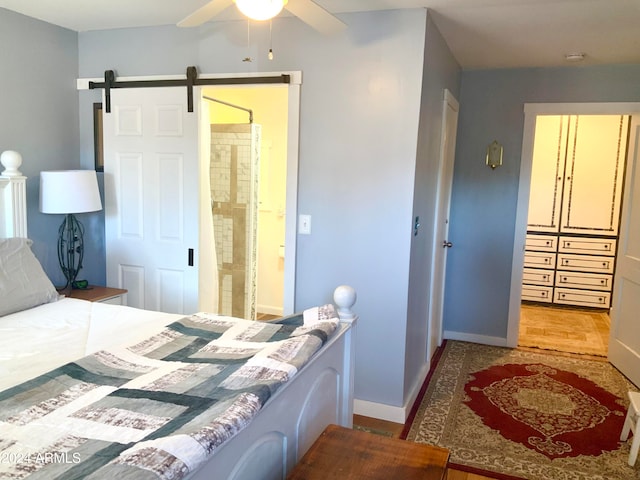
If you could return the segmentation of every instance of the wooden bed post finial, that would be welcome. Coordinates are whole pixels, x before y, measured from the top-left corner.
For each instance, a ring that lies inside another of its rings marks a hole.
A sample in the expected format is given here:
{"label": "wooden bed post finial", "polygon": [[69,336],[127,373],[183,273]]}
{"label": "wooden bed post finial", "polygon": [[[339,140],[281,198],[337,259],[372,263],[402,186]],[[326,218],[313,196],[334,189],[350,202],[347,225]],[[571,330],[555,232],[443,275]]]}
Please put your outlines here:
{"label": "wooden bed post finial", "polygon": [[356,292],[353,287],[346,285],[341,285],[336,288],[333,295],[334,301],[338,308],[338,314],[341,320],[353,320],[357,317],[351,309],[355,303],[357,298]]}
{"label": "wooden bed post finial", "polygon": [[22,163],[22,156],[16,151],[6,150],[0,156],[0,162],[5,169],[0,174],[0,238],[18,237],[23,238],[27,238],[27,219],[26,196],[26,177],[18,170]]}

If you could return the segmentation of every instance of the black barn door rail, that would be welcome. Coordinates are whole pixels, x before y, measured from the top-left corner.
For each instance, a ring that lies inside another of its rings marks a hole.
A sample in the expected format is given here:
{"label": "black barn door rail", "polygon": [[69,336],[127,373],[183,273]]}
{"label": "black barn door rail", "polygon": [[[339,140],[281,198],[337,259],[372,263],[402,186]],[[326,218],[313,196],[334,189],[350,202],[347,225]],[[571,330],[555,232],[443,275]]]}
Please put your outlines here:
{"label": "black barn door rail", "polygon": [[116,88],[138,88],[161,87],[184,86],[187,88],[187,97],[188,111],[193,112],[193,86],[215,85],[270,84],[276,84],[281,83],[286,84],[290,84],[290,75],[284,74],[272,76],[215,78],[203,79],[199,78],[196,66],[189,66],[186,70],[186,78],[182,79],[172,79],[117,81],[115,71],[113,70],[106,70],[104,74],[105,82],[89,82],[89,89],[96,89],[103,88],[105,91],[105,112],[110,114],[111,108],[110,90]]}

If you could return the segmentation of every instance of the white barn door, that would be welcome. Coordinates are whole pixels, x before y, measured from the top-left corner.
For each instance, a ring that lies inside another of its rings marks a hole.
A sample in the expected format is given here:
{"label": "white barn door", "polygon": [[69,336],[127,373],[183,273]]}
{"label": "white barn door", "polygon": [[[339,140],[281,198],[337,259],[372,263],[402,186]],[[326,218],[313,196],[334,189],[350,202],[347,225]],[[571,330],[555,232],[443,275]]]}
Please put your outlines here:
{"label": "white barn door", "polygon": [[198,310],[199,167],[198,154],[198,114],[199,102],[194,102],[194,113],[187,112],[187,93],[185,87],[111,89],[111,113],[103,113],[105,192],[105,232],[108,285],[127,289],[128,306],[174,313],[192,313]]}
{"label": "white barn door", "polygon": [[640,387],[640,216],[640,115],[632,116],[626,176],[616,270],[611,315],[611,332],[609,346],[609,361],[636,385]]}

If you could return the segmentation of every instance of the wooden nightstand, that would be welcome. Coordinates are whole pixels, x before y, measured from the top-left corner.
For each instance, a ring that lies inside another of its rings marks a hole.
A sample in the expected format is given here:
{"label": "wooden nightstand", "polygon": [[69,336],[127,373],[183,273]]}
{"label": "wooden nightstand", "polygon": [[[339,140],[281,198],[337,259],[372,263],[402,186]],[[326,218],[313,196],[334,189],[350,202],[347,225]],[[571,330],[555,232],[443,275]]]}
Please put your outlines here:
{"label": "wooden nightstand", "polygon": [[127,290],[122,289],[90,285],[87,289],[74,289],[63,292],[67,297],[85,300],[89,301],[119,305],[127,305]]}

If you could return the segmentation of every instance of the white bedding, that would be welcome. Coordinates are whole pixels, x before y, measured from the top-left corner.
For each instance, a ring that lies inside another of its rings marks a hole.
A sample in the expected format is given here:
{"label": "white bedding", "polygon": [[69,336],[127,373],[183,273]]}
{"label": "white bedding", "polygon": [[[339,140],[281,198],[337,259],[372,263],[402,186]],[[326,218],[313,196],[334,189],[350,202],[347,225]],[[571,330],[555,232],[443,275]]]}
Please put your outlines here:
{"label": "white bedding", "polygon": [[0,317],[0,391],[16,385],[36,376],[97,351],[118,345],[135,343],[156,332],[169,323],[185,316],[184,315],[142,310],[134,308],[67,298],[46,304],[24,311]]}

